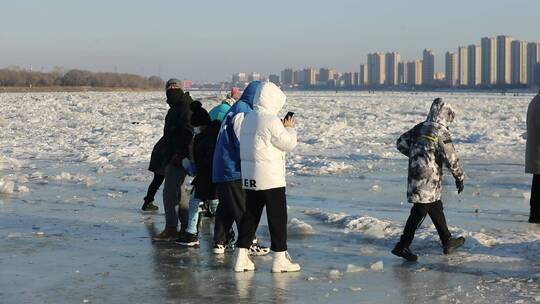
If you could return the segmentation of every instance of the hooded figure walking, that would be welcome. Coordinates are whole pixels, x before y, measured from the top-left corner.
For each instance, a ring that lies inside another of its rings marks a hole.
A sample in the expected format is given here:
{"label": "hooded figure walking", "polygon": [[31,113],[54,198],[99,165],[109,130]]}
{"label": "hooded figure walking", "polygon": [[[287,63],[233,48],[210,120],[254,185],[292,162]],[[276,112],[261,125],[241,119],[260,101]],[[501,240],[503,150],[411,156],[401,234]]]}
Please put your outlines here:
{"label": "hooded figure walking", "polygon": [[[530,200],[530,212],[529,223],[540,223],[540,91],[532,100],[528,106],[527,117],[527,134],[526,149],[525,172],[533,175]],[[536,63],[534,67],[534,81],[538,88],[540,88],[540,63]]]}
{"label": "hooded figure walking", "polygon": [[427,119],[399,137],[397,141],[397,149],[403,154],[409,158],[407,198],[409,203],[413,204],[411,211],[400,240],[391,252],[410,261],[416,261],[418,257],[411,251],[409,247],[413,240],[416,230],[421,224],[428,214],[436,228],[443,247],[444,254],[450,254],[457,248],[464,244],[464,237],[452,238],[447,226],[441,199],[443,172],[443,165],[446,165],[455,179],[458,194],[462,192],[464,187],[464,174],[455,151],[448,126],[453,121],[455,114],[450,105],[438,98],[433,101]]}

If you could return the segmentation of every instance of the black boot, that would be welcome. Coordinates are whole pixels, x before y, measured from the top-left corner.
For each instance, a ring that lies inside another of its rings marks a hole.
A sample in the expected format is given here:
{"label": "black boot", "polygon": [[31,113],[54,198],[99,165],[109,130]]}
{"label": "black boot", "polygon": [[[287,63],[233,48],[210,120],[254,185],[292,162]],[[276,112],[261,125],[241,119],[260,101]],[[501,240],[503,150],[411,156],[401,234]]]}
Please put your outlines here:
{"label": "black boot", "polygon": [[404,247],[399,244],[401,243],[398,243],[391,252],[395,255],[399,257],[401,257],[409,261],[417,261],[418,257],[418,256],[413,253],[412,252],[409,247]]}
{"label": "black boot", "polygon": [[157,206],[152,203],[154,201],[149,199],[148,200],[145,196],[143,206],[141,207],[142,211],[157,211],[159,209],[158,206]]}
{"label": "black boot", "polygon": [[531,208],[531,210],[528,222],[531,223],[540,223],[540,214],[535,210]]}
{"label": "black boot", "polygon": [[531,223],[540,223],[540,216],[534,217],[535,216],[530,216],[528,222]]}
{"label": "black boot", "polygon": [[194,247],[199,246],[198,234],[193,234],[186,232],[184,232],[180,237],[180,238],[175,241],[177,244],[189,247]]}
{"label": "black boot", "polygon": [[457,238],[451,238],[443,244],[443,250],[444,254],[452,254],[456,249],[460,247],[465,243],[465,239],[463,237],[459,237]]}

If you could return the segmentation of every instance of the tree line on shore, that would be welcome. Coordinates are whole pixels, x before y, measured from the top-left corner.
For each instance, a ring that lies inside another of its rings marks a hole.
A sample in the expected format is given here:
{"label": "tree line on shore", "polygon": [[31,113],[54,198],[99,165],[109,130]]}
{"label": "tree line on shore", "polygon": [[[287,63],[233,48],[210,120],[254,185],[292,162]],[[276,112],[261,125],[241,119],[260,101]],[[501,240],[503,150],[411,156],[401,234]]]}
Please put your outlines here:
{"label": "tree line on shore", "polygon": [[61,70],[57,70],[50,72],[40,72],[25,70],[17,68],[4,68],[0,70],[0,87],[51,87],[56,86],[79,87],[125,88],[139,88],[143,89],[152,88],[160,88],[164,87],[164,82],[160,77],[156,76],[145,77],[139,75],[123,73],[101,72],[93,72],[85,70],[72,69],[65,72]]}

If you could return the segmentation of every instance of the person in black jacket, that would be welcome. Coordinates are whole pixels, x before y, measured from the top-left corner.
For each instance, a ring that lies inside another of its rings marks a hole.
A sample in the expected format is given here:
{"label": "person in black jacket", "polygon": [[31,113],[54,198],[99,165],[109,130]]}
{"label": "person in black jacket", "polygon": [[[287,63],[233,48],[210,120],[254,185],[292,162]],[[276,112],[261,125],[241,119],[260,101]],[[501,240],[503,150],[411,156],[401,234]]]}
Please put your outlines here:
{"label": "person in black jacket", "polygon": [[148,188],[147,193],[143,200],[145,200],[141,209],[144,211],[158,211],[159,207],[153,204],[156,193],[162,184],[165,178],[165,169],[163,163],[163,154],[164,138],[162,137],[154,146],[152,152],[149,166],[148,170],[154,173],[153,179]]}
{"label": "person in black jacket", "polygon": [[163,201],[165,213],[166,223],[165,229],[159,234],[153,237],[153,241],[171,241],[178,238],[178,225],[179,217],[183,230],[187,224],[187,206],[180,205],[179,211],[177,213],[176,208],[179,204],[181,196],[181,188],[185,178],[186,173],[182,165],[182,159],[188,156],[189,147],[193,137],[193,130],[190,124],[190,118],[191,114],[190,107],[192,100],[188,92],[184,93],[181,88],[180,81],[176,79],[170,79],[166,85],[167,103],[171,106],[165,118],[165,122],[163,140],[163,162],[165,169],[165,179],[163,193]]}
{"label": "person in black jacket", "polygon": [[198,236],[199,210],[199,206],[201,202],[208,202],[211,213],[215,213],[218,203],[216,186],[212,181],[212,175],[213,155],[217,138],[221,125],[220,121],[211,121],[209,114],[202,106],[201,102],[195,101],[191,105],[192,116],[191,119],[191,124],[194,128],[195,136],[193,143],[193,151],[191,159],[195,162],[195,177],[192,183],[193,188],[189,205],[189,217],[187,229],[185,231],[176,242],[181,245],[188,246],[195,246],[199,245]]}

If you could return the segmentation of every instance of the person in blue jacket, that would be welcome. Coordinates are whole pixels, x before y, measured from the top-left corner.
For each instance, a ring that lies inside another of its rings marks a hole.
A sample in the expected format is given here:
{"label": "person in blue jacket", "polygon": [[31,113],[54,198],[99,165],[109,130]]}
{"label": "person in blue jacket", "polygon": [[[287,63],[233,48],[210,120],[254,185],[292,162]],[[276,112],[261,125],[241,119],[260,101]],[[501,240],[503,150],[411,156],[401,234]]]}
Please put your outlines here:
{"label": "person in blue jacket", "polygon": [[209,114],[212,121],[216,120],[221,122],[229,110],[234,104],[241,96],[241,93],[238,87],[233,87],[230,92],[227,96],[221,103],[210,110]]}
{"label": "person in blue jacket", "polygon": [[[213,252],[217,254],[223,254],[226,248],[233,249],[232,240],[234,237],[230,232],[234,222],[238,224],[244,215],[246,209],[245,200],[246,196],[241,183],[240,145],[239,138],[241,125],[245,115],[253,110],[253,100],[258,87],[261,83],[258,81],[252,81],[245,89],[241,97],[229,110],[223,119],[216,143],[216,146],[213,157],[213,170],[212,175],[213,183],[217,184],[217,190],[219,202],[216,212],[214,231],[214,247]],[[258,245],[254,235],[254,240],[249,252],[253,255],[263,255],[269,253],[269,249]]]}

